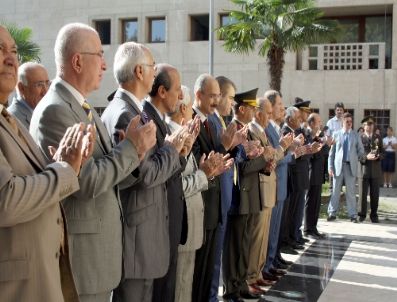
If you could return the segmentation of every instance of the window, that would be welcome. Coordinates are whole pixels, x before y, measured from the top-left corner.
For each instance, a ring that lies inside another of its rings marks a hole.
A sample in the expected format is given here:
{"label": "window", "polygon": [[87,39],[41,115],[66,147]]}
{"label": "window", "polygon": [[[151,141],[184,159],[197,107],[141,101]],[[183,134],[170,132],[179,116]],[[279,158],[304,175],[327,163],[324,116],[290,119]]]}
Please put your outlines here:
{"label": "window", "polygon": [[318,108],[311,108],[311,112],[314,113],[320,114],[318,113],[320,113],[320,109]]}
{"label": "window", "polygon": [[190,16],[190,23],[191,29],[190,40],[193,41],[208,41],[209,39],[209,16],[210,15],[207,14],[203,15],[194,15]]}
{"label": "window", "polygon": [[137,42],[138,40],[138,20],[136,19],[125,19],[127,20],[122,20],[122,43],[130,41],[134,41]]}
{"label": "window", "polygon": [[94,107],[95,110],[98,114],[100,117],[102,115],[106,108],[107,107]]}
{"label": "window", "polygon": [[[232,17],[228,14],[221,14],[219,15],[220,19],[220,27],[225,26],[236,23],[237,21],[236,19]],[[220,35],[219,34],[219,39],[223,40],[224,38]]]}
{"label": "window", "polygon": [[94,27],[97,31],[100,37],[102,45],[109,45],[111,42],[111,20],[95,20],[93,21]]}
{"label": "window", "polygon": [[372,116],[374,119],[375,123],[375,127],[380,129],[382,135],[386,133],[386,130],[389,125],[390,127],[390,110],[368,109],[364,109],[364,117],[368,116]]}
{"label": "window", "polygon": [[165,17],[160,17],[156,18],[150,18],[148,19],[149,23],[149,37],[148,41],[151,43],[158,43],[165,42],[166,38],[166,24]]}

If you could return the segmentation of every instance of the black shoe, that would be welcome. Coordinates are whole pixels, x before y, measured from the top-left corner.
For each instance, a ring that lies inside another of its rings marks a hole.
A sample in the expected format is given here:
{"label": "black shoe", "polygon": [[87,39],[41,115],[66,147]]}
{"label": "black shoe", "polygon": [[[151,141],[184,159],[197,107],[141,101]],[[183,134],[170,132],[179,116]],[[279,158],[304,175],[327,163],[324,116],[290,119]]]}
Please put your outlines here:
{"label": "black shoe", "polygon": [[298,254],[298,252],[288,245],[286,246],[284,246],[280,248],[280,252],[282,253],[296,255]]}
{"label": "black shoe", "polygon": [[365,221],[366,217],[364,216],[360,216],[359,218],[359,222],[361,222]]}
{"label": "black shoe", "polygon": [[280,269],[285,270],[289,268],[289,266],[278,261],[277,260],[277,264],[274,266],[278,269]]}
{"label": "black shoe", "polygon": [[379,218],[377,217],[373,217],[375,218],[371,218],[371,222],[374,223],[379,223]]}
{"label": "black shoe", "polygon": [[283,275],[287,274],[287,271],[285,270],[272,268],[268,271],[273,275],[279,277],[283,276]]}
{"label": "black shoe", "polygon": [[298,243],[298,244],[303,246],[304,244],[310,242],[310,240],[305,238],[301,238],[295,241]]}
{"label": "black shoe", "polygon": [[285,259],[280,255],[276,257],[278,258],[277,259],[279,263],[283,264],[288,266],[293,264],[293,262],[291,261],[289,261]]}
{"label": "black shoe", "polygon": [[279,279],[278,277],[270,273],[262,272],[262,277],[264,280],[273,281],[278,281]]}
{"label": "black shoe", "polygon": [[304,246],[297,243],[294,243],[290,244],[290,247],[296,250],[303,250],[304,248]]}
{"label": "black shoe", "polygon": [[258,294],[247,291],[245,291],[240,293],[241,298],[246,299],[257,299],[264,298],[264,295],[262,294]]}
{"label": "black shoe", "polygon": [[317,231],[306,231],[305,234],[305,236],[312,238],[316,240],[321,240],[325,238],[326,237],[325,235],[320,233]]}
{"label": "black shoe", "polygon": [[332,221],[336,220],[336,216],[330,215],[327,217],[327,221]]}
{"label": "black shoe", "polygon": [[351,219],[350,217],[351,222],[356,223],[358,223],[358,221],[356,217],[352,217]]}

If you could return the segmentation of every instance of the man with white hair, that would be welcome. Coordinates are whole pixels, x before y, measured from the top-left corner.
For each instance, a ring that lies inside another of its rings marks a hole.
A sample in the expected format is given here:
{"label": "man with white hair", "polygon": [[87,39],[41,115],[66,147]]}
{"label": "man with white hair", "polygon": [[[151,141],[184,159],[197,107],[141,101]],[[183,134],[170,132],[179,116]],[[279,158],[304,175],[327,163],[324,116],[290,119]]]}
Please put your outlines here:
{"label": "man with white hair", "polygon": [[[139,181],[133,185],[121,191],[121,199],[126,222],[124,229],[124,279],[114,293],[112,301],[135,301],[139,302],[152,301],[153,280],[164,276],[169,266],[170,258],[170,250],[168,224],[168,201],[165,192],[167,188],[166,182],[174,173],[180,169],[179,154],[179,143],[174,136],[163,145],[158,140],[155,146],[148,152],[138,167],[133,173],[140,176]],[[148,122],[146,113],[143,109],[142,103],[144,98],[151,90],[154,78],[154,69],[155,63],[150,50],[140,43],[128,42],[119,46],[114,59],[114,76],[119,85],[113,99],[102,115],[102,119],[114,144],[120,141],[119,132],[124,131],[132,119],[138,115],[141,125]]]}
{"label": "man with white hair", "polygon": [[[188,229],[186,243],[178,246],[178,254],[176,280],[175,301],[180,302],[190,301],[192,296],[192,287],[195,258],[195,251],[202,246],[204,238],[203,233],[204,207],[201,192],[208,189],[208,179],[216,175],[219,170],[219,160],[217,163],[217,155],[211,154],[207,159],[203,156],[198,164],[194,156],[191,152],[187,158],[187,163],[185,169],[182,173],[183,190],[186,203]],[[179,101],[175,112],[169,114],[169,118],[167,123],[172,133],[181,128],[182,123],[191,121],[193,112],[192,107],[192,103],[188,87],[182,85],[183,99]],[[199,121],[197,117],[192,124],[192,126]]]}
{"label": "man with white hair", "polygon": [[18,69],[18,82],[16,87],[17,91],[17,97],[15,97],[12,103],[8,108],[8,111],[18,118],[28,130],[34,109],[42,98],[43,98],[47,91],[51,82],[50,82],[46,68],[41,64],[34,62],[28,62],[21,65]]}
{"label": "man with white hair", "polygon": [[67,127],[77,122],[94,123],[98,134],[92,158],[82,167],[79,179],[80,191],[65,199],[64,204],[69,229],[70,239],[72,267],[79,295],[80,301],[109,302],[111,291],[120,283],[122,271],[122,213],[118,185],[138,167],[140,160],[155,143],[155,126],[151,123],[139,127],[139,118],[134,119],[125,130],[122,135],[125,139],[112,148],[112,144],[104,126],[97,113],[85,100],[91,92],[99,88],[106,66],[98,33],[92,27],[79,23],[66,24],[59,32],[54,46],[57,75],[48,92],[36,108],[33,114],[30,129],[32,135],[42,150],[48,154],[48,146],[56,144]]}

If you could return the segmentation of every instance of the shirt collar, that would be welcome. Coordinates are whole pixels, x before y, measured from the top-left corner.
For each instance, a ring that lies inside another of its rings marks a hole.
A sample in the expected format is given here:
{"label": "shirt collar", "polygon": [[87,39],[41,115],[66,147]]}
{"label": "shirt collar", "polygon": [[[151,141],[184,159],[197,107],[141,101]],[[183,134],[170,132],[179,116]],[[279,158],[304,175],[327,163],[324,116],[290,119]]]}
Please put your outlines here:
{"label": "shirt collar", "polygon": [[254,119],[251,121],[251,124],[255,126],[257,128],[262,132],[265,132],[264,128]]}
{"label": "shirt collar", "polygon": [[169,127],[171,130],[171,132],[177,131],[178,129],[182,128],[182,126],[174,121],[170,119],[171,118],[167,116],[166,118],[166,122],[169,126]]}
{"label": "shirt collar", "polygon": [[196,113],[199,117],[202,123],[204,123],[207,118],[207,116],[202,113],[197,107],[196,105],[193,105],[193,107],[196,112]]}
{"label": "shirt collar", "polygon": [[75,88],[70,84],[63,79],[61,78],[57,78],[57,82],[58,81],[63,85],[64,85],[67,90],[72,94],[81,106],[82,106],[85,101],[85,99],[83,95]]}
{"label": "shirt collar", "polygon": [[134,94],[123,88],[120,87],[117,89],[124,93],[132,99],[132,100],[138,108],[140,111],[141,113],[143,110],[143,106],[141,100],[138,99]]}

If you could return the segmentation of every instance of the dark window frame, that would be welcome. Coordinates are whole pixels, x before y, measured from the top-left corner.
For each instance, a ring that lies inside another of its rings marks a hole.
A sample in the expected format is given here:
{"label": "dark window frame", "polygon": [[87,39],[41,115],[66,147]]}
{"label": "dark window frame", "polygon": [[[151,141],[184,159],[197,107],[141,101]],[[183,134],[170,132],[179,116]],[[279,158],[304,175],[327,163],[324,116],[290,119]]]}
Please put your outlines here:
{"label": "dark window frame", "polygon": [[[102,45],[111,45],[111,34],[112,36],[111,29],[112,23],[110,18],[105,18],[101,19],[96,19],[92,20],[92,22],[93,26],[98,33],[100,37]],[[106,35],[108,34],[108,39],[105,39],[105,37],[103,32],[101,28],[99,27],[100,23],[105,23],[105,22],[109,23],[108,33],[106,33],[105,34]]]}
{"label": "dark window frame", "polygon": [[[167,35],[166,27],[167,25],[167,20],[166,16],[158,16],[154,17],[147,17],[148,31],[148,35],[147,39],[148,43],[165,43],[167,39],[166,35]],[[164,40],[159,41],[155,40],[152,40],[152,22],[155,21],[160,21],[158,20],[164,21]]]}
{"label": "dark window frame", "polygon": [[[190,33],[189,40],[189,41],[193,42],[204,41],[209,41],[209,15],[208,13],[205,13],[201,14],[189,14]],[[207,17],[208,19],[208,25],[207,23],[208,32],[203,34],[204,38],[205,39],[192,39],[197,36],[196,35],[194,30],[198,28],[195,26],[197,25],[193,26],[193,21],[197,21],[195,22],[200,23],[197,19],[199,17]]]}
{"label": "dark window frame", "polygon": [[[139,25],[138,18],[137,18],[131,17],[133,18],[127,18],[119,20],[121,21],[121,43],[124,43],[130,41],[138,42],[139,38]],[[137,24],[137,37],[136,41],[134,40],[128,40],[128,41],[125,39],[126,35],[125,24],[128,22],[136,22]]]}

